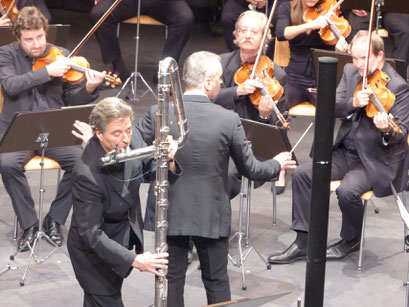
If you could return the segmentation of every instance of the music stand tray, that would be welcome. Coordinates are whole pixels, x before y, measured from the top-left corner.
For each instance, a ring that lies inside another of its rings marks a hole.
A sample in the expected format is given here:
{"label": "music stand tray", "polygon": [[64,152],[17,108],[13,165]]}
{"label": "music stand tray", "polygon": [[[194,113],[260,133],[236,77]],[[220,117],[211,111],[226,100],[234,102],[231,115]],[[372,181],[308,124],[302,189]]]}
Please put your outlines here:
{"label": "music stand tray", "polygon": [[35,142],[40,133],[49,133],[48,142],[48,147],[70,146],[82,143],[79,139],[72,135],[71,131],[75,120],[79,120],[84,122],[88,122],[90,114],[95,105],[91,104],[87,105],[66,107],[59,109],[55,109],[17,113],[8,127],[0,142],[0,153],[23,151],[24,150],[40,150],[40,145]]}

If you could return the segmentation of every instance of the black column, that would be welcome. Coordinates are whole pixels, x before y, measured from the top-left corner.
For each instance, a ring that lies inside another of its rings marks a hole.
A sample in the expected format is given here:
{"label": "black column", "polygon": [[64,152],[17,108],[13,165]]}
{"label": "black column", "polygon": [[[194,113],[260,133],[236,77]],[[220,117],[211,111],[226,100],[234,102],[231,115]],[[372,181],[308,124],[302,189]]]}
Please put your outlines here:
{"label": "black column", "polygon": [[305,307],[316,307],[323,306],[324,296],[325,272],[327,240],[328,226],[328,218],[332,154],[333,134],[335,117],[334,112],[335,104],[337,67],[338,59],[327,57],[319,57],[319,69],[317,95],[317,104],[315,126],[313,163],[312,182],[312,189],[310,215],[307,258],[305,295]]}

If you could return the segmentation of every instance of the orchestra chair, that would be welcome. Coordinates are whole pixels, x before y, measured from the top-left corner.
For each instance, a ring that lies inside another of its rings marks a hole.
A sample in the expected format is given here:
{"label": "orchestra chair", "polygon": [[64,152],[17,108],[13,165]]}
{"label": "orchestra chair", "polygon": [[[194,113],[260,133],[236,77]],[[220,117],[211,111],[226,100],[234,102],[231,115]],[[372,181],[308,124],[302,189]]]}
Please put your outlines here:
{"label": "orchestra chair", "polygon": [[[364,237],[366,220],[367,210],[367,204],[373,195],[374,194],[372,190],[368,191],[361,196],[361,198],[363,201],[364,211],[362,227],[361,235],[359,252],[358,269],[359,271],[362,267],[362,258],[364,242]],[[335,181],[331,181],[330,184],[330,191],[335,192],[338,187],[340,186],[341,182],[341,180],[337,180]],[[376,214],[380,213],[379,212],[379,208],[374,208]]]}
{"label": "orchestra chair", "polygon": [[[57,189],[58,191],[58,186],[61,176],[61,166],[55,160],[45,157],[44,158],[44,170],[58,169],[57,185]],[[40,163],[41,161],[41,157],[37,155],[36,155],[27,162],[24,167],[26,171],[30,171],[39,170],[41,169]],[[14,224],[13,239],[17,241],[18,225],[18,220],[16,215],[15,217]],[[3,97],[1,85],[0,86],[0,113],[3,107],[4,97]]]}
{"label": "orchestra chair", "polygon": [[[288,66],[290,59],[290,50],[288,41],[278,41],[276,37],[275,39],[274,62],[275,63],[282,67]],[[291,108],[288,112],[289,116],[310,116],[315,117],[315,106],[308,102],[303,102]]]}

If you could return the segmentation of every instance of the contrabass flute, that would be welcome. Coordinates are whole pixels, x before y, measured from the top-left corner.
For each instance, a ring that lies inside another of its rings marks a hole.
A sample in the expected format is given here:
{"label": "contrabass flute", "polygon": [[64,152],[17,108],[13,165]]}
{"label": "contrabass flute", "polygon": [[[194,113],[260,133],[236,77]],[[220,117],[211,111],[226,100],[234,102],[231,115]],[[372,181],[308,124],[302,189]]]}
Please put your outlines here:
{"label": "contrabass flute", "polygon": [[[169,101],[171,90],[173,96],[174,110],[177,121],[179,136],[177,140],[180,149],[186,143],[188,134],[188,128],[178,68],[176,61],[170,56],[159,62],[158,82],[158,109],[156,113],[155,141],[154,145],[129,151],[125,153],[110,152],[101,158],[103,164],[107,165],[142,157],[148,156],[154,154],[157,162],[155,189],[156,199],[155,222],[155,253],[166,252],[168,248],[166,241],[168,226],[167,218],[168,200],[168,189],[169,187],[168,174],[169,161],[168,156],[168,143],[166,140],[170,132],[170,105]],[[155,296],[154,307],[167,307],[167,281],[166,277],[155,276]]]}

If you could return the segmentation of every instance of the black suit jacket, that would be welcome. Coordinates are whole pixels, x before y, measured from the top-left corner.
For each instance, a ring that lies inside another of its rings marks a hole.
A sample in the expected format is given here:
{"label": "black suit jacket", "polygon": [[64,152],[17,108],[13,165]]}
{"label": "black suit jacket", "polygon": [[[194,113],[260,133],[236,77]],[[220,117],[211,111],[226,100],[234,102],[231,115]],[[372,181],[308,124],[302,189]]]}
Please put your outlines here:
{"label": "black suit jacket", "polygon": [[[76,105],[85,104],[94,101],[98,96],[99,92],[97,89],[91,96],[85,89],[84,83],[78,84],[71,84],[64,82],[62,78],[56,78],[50,77],[45,67],[33,71],[32,66],[33,64],[21,47],[17,41],[13,43],[0,47],[0,80],[1,88],[4,98],[4,105],[0,115],[0,135],[2,135],[16,113],[33,110],[34,101],[33,94],[33,88],[37,88],[42,93],[46,100],[50,109],[55,109],[63,107],[65,105]],[[60,47],[56,47],[62,50],[65,55],[69,54],[68,50]],[[51,44],[47,44],[47,48],[50,48]]]}
{"label": "black suit jacket", "polygon": [[[151,175],[149,179],[155,180],[151,170],[151,164],[153,158],[136,159],[103,168],[98,161],[106,153],[95,136],[89,140],[82,157],[77,163],[73,171],[73,215],[67,243],[69,253],[77,279],[85,292],[97,295],[110,295],[119,293],[124,278],[130,273],[136,254],[143,251],[143,238],[142,228],[143,224],[140,205],[139,190],[143,174]],[[131,148],[138,148],[146,146],[139,132],[134,130],[131,142]],[[135,247],[135,251],[131,250]]]}
{"label": "black suit jacket", "polygon": [[[219,93],[214,102],[226,108],[227,109],[235,111],[242,118],[268,123],[273,123],[273,116],[268,120],[264,120],[259,117],[259,113],[258,111],[251,102],[248,95],[242,96],[237,96],[237,86],[234,81],[234,76],[236,72],[241,66],[240,52],[238,49],[229,53],[221,54],[221,61],[223,72],[222,77],[223,83]],[[287,81],[286,75],[279,65],[274,64],[274,76],[283,87]],[[279,106],[283,104],[285,100],[284,95],[279,99]]]}
{"label": "black suit jacket", "polygon": [[[403,132],[402,134],[397,134],[392,137],[387,144],[384,144],[382,134],[373,123],[373,118],[367,118],[365,111],[360,118],[355,137],[355,145],[361,160],[370,177],[373,187],[374,194],[379,197],[391,195],[390,182],[392,182],[398,191],[402,191],[406,186],[408,178],[408,165],[409,161],[408,148],[409,108],[409,85],[387,62],[382,69],[391,79],[387,86],[396,96],[395,101],[389,112],[397,118],[396,120]],[[353,122],[351,114],[356,110],[352,104],[354,92],[361,77],[353,64],[346,64],[342,78],[337,88],[336,99],[336,117],[342,118],[342,122],[334,145],[334,149],[339,147],[350,130]]]}
{"label": "black suit jacket", "polygon": [[[255,158],[251,149],[246,140],[243,128],[237,114],[213,103],[205,96],[197,95],[185,95],[184,99],[189,128],[189,137],[186,145],[176,153],[176,158],[183,168],[183,175],[169,189],[169,203],[168,216],[169,226],[168,235],[178,235],[199,236],[209,238],[225,237],[229,235],[231,222],[231,210],[227,180],[227,175],[229,156],[233,159],[240,173],[253,180],[269,180],[277,176],[280,170],[280,163],[273,159],[261,162]],[[148,144],[154,139],[155,113],[157,108],[155,105],[140,121],[137,126]],[[177,128],[175,122],[171,127],[171,132],[174,137],[178,136]],[[175,121],[173,111],[171,111],[171,120]]]}

